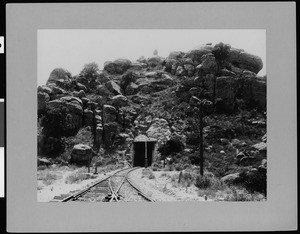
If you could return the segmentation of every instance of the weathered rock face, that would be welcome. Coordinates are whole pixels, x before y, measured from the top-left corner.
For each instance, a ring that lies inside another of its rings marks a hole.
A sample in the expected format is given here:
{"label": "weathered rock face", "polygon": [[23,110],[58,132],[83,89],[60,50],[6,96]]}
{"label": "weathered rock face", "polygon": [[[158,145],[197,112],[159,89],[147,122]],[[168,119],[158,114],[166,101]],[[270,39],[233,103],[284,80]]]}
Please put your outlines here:
{"label": "weathered rock face", "polygon": [[126,86],[125,93],[127,95],[133,95],[137,93],[138,91],[138,85],[132,82],[131,82]]}
{"label": "weathered rock face", "polygon": [[202,56],[207,54],[212,53],[213,46],[209,45],[203,45],[196,49],[192,50],[188,52],[184,55],[184,58],[191,58],[195,65],[199,65],[202,61],[203,60]]}
{"label": "weathered rock face", "polygon": [[112,105],[115,107],[120,108],[120,107],[128,105],[128,100],[125,96],[121,95],[117,95],[113,97],[112,98]]}
{"label": "weathered rock face", "polygon": [[109,61],[104,64],[104,70],[108,72],[110,74],[122,74],[127,70],[129,69],[131,65],[131,61],[127,59],[118,59],[112,62]]}
{"label": "weathered rock face", "polygon": [[215,73],[217,70],[217,65],[216,60],[213,54],[211,53],[210,53],[203,55],[201,58],[202,61],[201,64],[196,67],[197,71],[204,75],[207,74],[215,74]]}
{"label": "weathered rock face", "polygon": [[257,74],[262,68],[263,66],[262,59],[259,57],[248,53],[243,50],[231,48],[229,52],[228,59],[228,61],[234,65],[234,66],[242,69],[251,71]]}
{"label": "weathered rock face", "polygon": [[50,96],[45,92],[38,92],[38,112],[39,114],[44,112],[46,108],[46,103],[50,100]]}
{"label": "weathered rock face", "polygon": [[104,105],[103,108],[104,113],[103,115],[104,119],[104,123],[113,122],[116,120],[117,111],[115,107],[108,105]]}
{"label": "weathered rock face", "polygon": [[230,174],[225,176],[221,178],[221,182],[222,181],[228,184],[233,184],[239,177],[239,173],[233,173],[235,174]]}
{"label": "weathered rock face", "polygon": [[123,93],[119,85],[113,81],[110,81],[105,84],[105,85],[108,90],[115,95],[123,94]]}
{"label": "weathered rock face", "polygon": [[120,132],[120,125],[115,122],[111,122],[109,123],[105,123],[104,126],[105,138],[103,139],[106,146],[111,147],[114,142],[115,141],[117,136]]}
{"label": "weathered rock face", "polygon": [[145,74],[149,76],[144,78],[140,78],[135,82],[137,83],[139,92],[146,94],[160,91],[173,86],[176,84],[176,81],[172,78],[166,74],[159,74],[159,75],[156,73],[147,73]]}
{"label": "weathered rock face", "polygon": [[84,112],[84,117],[83,115],[84,123],[82,123],[86,126],[92,126],[93,124],[93,111],[89,110],[90,109],[85,109]]}
{"label": "weathered rock face", "polygon": [[122,75],[120,83],[121,88],[124,90],[126,90],[126,86],[127,88],[128,84],[133,83],[136,81],[137,77],[137,75],[133,72],[129,71],[131,72],[127,72],[123,75]]}
{"label": "weathered rock face", "polygon": [[85,85],[84,85],[79,82],[75,82],[75,86],[74,84],[76,90],[81,91],[87,92],[88,90]]}
{"label": "weathered rock face", "polygon": [[170,126],[169,128],[168,122],[164,119],[155,118],[153,121],[152,125],[150,127],[147,131],[147,136],[154,138],[158,140],[158,145],[160,145],[167,140],[169,140],[171,135]]}
{"label": "weathered rock face", "polygon": [[51,101],[46,104],[46,112],[44,117],[42,121],[42,126],[44,127],[43,131],[46,135],[55,137],[64,136],[69,136],[76,135],[82,125],[83,106],[82,101],[78,98],[69,96],[65,97],[55,100]]}
{"label": "weathered rock face", "polygon": [[62,88],[65,88],[70,87],[71,83],[71,75],[67,70],[60,68],[56,68],[51,72],[46,84],[46,85],[50,85],[48,84],[53,83]]}
{"label": "weathered rock face", "polygon": [[248,78],[243,80],[243,98],[248,105],[251,106],[257,106],[261,109],[266,109],[266,80],[257,78]]}
{"label": "weathered rock face", "polygon": [[[98,69],[91,76],[84,72],[72,77],[70,73],[63,69],[54,69],[50,75],[47,84],[38,88],[38,115],[43,131],[44,140],[39,141],[41,145],[41,153],[55,155],[63,149],[61,138],[65,141],[66,152],[70,151],[72,144],[69,144],[68,140],[72,141],[75,134],[81,140],[81,128],[86,126],[92,137],[82,143],[89,145],[108,147],[112,146],[117,147],[119,143],[125,146],[125,141],[135,137],[126,135],[129,132],[135,135],[142,133],[154,138],[158,139],[158,145],[168,139],[177,135],[183,138],[188,124],[185,119],[178,120],[176,117],[185,118],[192,113],[190,98],[194,96],[202,100],[206,99],[213,103],[209,110],[204,107],[205,114],[233,113],[244,108],[248,110],[254,108],[260,113],[266,109],[266,78],[257,76],[257,72],[262,68],[261,59],[242,50],[233,49],[229,46],[220,43],[214,46],[209,43],[186,53],[179,51],[171,52],[167,58],[163,58],[156,55],[150,58],[141,58],[137,61],[132,62],[126,59],[118,59],[112,62],[105,62],[103,72]],[[239,136],[222,133],[216,133],[206,134],[207,140],[215,138],[220,135],[219,139],[223,137],[231,139]],[[245,146],[226,142],[239,149]],[[178,108],[184,102],[187,107],[182,109]],[[263,157],[264,153],[259,151],[259,160]],[[142,119],[136,125],[136,120],[139,115]],[[153,108],[154,112],[148,112],[147,108]],[[239,162],[248,155],[238,158]],[[136,113],[130,113],[131,108]]]}
{"label": "weathered rock face", "polygon": [[105,97],[109,96],[111,93],[105,85],[98,85],[97,88],[97,93],[102,96]]}
{"label": "weathered rock face", "polygon": [[73,163],[80,164],[80,165],[85,164],[87,165],[89,160],[92,160],[92,150],[90,146],[82,144],[78,144],[74,146],[71,153],[71,161],[69,162]]}
{"label": "weathered rock face", "polygon": [[156,57],[152,57],[148,59],[146,63],[147,63],[150,68],[158,68],[156,69],[162,68],[163,58],[159,57],[160,56],[154,56]]}

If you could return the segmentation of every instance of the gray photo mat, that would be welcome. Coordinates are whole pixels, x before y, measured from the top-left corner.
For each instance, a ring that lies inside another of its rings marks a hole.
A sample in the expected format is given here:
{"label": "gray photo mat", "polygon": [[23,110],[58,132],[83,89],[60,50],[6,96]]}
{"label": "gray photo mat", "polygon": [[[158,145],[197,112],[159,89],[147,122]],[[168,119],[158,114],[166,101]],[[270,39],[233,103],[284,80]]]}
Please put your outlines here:
{"label": "gray photo mat", "polygon": [[[12,232],[111,232],[168,231],[232,231],[293,230],[297,229],[297,176],[296,93],[296,18],[295,3],[170,3],[66,4],[6,4],[7,27],[6,31],[7,63],[7,231]],[[38,29],[205,29],[267,29],[267,97],[268,175],[267,202],[189,202],[125,203],[47,203],[37,202],[37,177],[36,173],[37,139],[37,33]]]}

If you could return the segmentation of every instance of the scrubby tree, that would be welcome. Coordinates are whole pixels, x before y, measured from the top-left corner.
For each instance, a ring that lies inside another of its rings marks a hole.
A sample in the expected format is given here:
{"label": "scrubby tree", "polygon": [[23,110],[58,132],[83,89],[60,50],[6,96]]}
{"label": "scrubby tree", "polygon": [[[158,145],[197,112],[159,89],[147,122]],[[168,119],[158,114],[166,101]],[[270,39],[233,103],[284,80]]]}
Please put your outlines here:
{"label": "scrubby tree", "polygon": [[79,74],[79,77],[82,77],[86,79],[87,81],[91,81],[97,79],[98,76],[100,71],[98,65],[94,62],[90,62],[92,63],[85,64],[83,68]]}

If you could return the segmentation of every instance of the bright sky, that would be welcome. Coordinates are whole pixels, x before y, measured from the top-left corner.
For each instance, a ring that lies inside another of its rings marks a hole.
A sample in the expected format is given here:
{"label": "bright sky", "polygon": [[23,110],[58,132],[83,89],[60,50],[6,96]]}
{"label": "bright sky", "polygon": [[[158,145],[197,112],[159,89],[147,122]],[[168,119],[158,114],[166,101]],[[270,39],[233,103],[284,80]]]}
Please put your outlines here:
{"label": "bright sky", "polygon": [[211,43],[215,44],[221,42],[230,44],[232,47],[242,49],[250,53],[258,56],[262,58],[264,64],[263,68],[258,75],[266,75],[266,30],[260,30],[184,30],[163,30],[129,30],[125,29],[119,30],[72,30],[58,30],[38,30],[38,85],[45,84],[52,70],[60,67],[68,70],[73,75],[79,74],[85,64],[92,62],[96,62],[101,70],[106,61],[112,61],[118,58],[127,58],[130,60],[136,60],[142,56],[147,58],[152,56],[156,48],[159,56],[166,57],[173,51],[181,51],[186,52],[202,44]]}

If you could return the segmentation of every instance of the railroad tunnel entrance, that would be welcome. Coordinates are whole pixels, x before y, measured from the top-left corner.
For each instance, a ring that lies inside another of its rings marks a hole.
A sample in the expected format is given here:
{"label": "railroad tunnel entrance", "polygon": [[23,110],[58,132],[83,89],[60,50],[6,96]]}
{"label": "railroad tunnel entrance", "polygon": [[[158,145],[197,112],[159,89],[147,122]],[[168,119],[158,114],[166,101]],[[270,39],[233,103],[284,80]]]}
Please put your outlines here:
{"label": "railroad tunnel entrance", "polygon": [[133,144],[133,152],[134,150],[133,157],[133,166],[137,166],[146,167],[151,166],[153,159],[154,150],[157,140],[153,138],[149,138],[148,136],[144,135],[140,135],[136,137]]}

